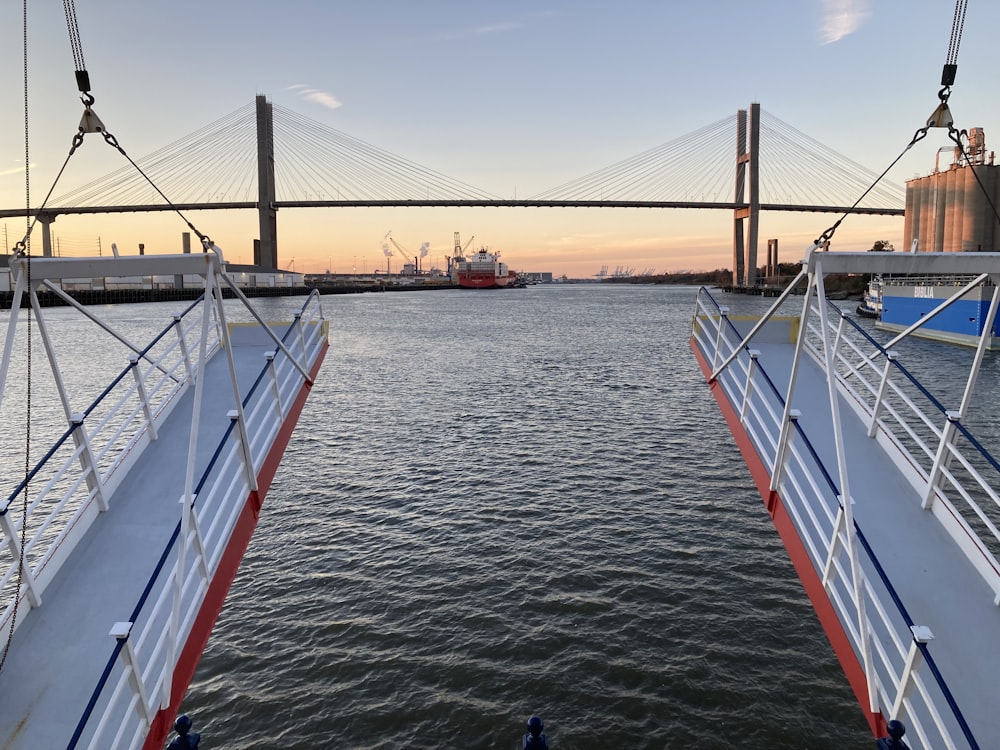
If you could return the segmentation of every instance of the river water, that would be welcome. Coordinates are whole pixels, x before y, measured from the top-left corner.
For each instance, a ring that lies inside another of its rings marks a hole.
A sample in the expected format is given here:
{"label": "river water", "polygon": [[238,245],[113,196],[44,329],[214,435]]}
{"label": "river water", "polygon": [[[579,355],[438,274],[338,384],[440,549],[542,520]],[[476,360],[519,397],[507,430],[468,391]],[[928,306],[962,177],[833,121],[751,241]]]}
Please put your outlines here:
{"label": "river water", "polygon": [[[629,748],[869,748],[873,744],[865,722],[688,346],[695,287],[601,285],[545,285],[492,292],[450,290],[323,297],[332,345],[264,506],[261,520],[184,703],[207,750],[350,748],[517,748],[528,716],[542,715],[552,748],[586,750]],[[111,308],[107,317],[131,325],[177,307],[166,304]],[[302,299],[258,299],[264,317],[286,317]],[[760,310],[765,300],[729,297],[727,305]],[[983,378],[1000,382],[993,360]]]}
{"label": "river water", "polygon": [[867,727],[688,347],[695,288],[552,285],[485,293],[456,291],[324,297],[332,346],[267,500],[257,531],[184,704],[212,750],[262,748],[514,748],[529,715],[542,715],[553,748],[870,748]]}

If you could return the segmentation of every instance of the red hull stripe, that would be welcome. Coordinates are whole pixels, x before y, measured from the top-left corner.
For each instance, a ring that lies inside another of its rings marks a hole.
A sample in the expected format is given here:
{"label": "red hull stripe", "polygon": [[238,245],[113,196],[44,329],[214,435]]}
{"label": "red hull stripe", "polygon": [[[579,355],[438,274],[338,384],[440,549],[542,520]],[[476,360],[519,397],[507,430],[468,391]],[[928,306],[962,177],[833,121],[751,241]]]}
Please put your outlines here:
{"label": "red hull stripe", "polygon": [[[709,381],[709,385],[769,513],[796,571],[815,610],[826,635],[839,661],[875,738],[885,736],[885,720],[881,712],[872,713],[869,709],[867,682],[863,668],[815,569],[804,544],[796,531],[794,524],[778,493],[770,490],[770,472],[758,455],[735,410],[717,382]],[[712,371],[693,338],[690,343],[704,377],[709,380]]]}
{"label": "red hull stripe", "polygon": [[[217,571],[210,584],[204,601],[181,652],[174,672],[169,707],[161,709],[155,717],[142,750],[162,750],[172,729],[172,725],[239,567],[258,521],[261,507],[313,384],[305,383],[297,395],[257,476],[258,490],[249,494],[236,524]],[[314,381],[328,349],[329,344],[325,342],[310,373],[310,379]]]}

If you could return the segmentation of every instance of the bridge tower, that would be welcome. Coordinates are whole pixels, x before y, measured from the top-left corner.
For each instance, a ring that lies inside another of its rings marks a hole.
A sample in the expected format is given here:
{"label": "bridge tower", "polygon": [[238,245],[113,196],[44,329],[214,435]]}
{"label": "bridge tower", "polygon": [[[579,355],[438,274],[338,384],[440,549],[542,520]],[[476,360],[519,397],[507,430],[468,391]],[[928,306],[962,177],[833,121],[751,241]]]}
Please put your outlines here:
{"label": "bridge tower", "polygon": [[275,206],[274,146],[273,113],[271,104],[264,95],[256,95],[256,106],[259,238],[254,244],[254,264],[262,268],[273,270],[278,269],[277,240],[277,210]]}
{"label": "bridge tower", "polygon": [[[747,110],[739,110],[737,114],[737,144],[735,189],[734,202],[747,204],[734,210],[733,268],[733,286],[755,286],[757,279],[757,249],[760,206],[759,197],[759,152],[760,130],[760,103],[752,103],[750,108],[749,127],[749,148]],[[749,219],[748,233],[745,239],[743,221]]]}

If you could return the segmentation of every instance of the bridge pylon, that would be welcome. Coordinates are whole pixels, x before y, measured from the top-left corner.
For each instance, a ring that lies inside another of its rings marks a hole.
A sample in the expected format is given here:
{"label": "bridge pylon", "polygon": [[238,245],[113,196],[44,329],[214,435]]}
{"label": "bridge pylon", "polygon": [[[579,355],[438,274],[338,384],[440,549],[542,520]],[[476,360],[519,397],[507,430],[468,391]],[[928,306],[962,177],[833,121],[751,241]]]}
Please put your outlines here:
{"label": "bridge pylon", "polygon": [[254,243],[254,264],[264,269],[274,270],[278,269],[277,238],[277,222],[276,195],[274,169],[274,134],[272,105],[264,95],[256,95],[257,160],[258,166],[258,198],[259,240]]}
{"label": "bridge pylon", "polygon": [[[757,279],[757,250],[760,207],[759,184],[760,103],[751,103],[748,129],[748,111],[743,109],[737,111],[736,175],[735,180],[734,202],[746,205],[734,210],[733,269],[733,286],[755,286]],[[749,220],[748,233],[744,235],[744,220]]]}

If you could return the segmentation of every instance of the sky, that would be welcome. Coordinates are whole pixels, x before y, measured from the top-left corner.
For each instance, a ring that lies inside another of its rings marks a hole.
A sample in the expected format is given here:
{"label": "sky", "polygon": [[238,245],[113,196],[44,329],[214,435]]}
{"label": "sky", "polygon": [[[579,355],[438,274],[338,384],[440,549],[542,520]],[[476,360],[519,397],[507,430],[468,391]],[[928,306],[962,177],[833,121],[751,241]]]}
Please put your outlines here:
{"label": "sky", "polygon": [[[520,1],[365,0],[194,1],[75,0],[80,38],[98,115],[130,155],[138,159],[247,105],[260,93],[282,107],[499,197],[529,197],[695,131],[758,101],[764,109],[841,154],[880,173],[898,156],[935,108],[956,5],[950,0],[712,0]],[[511,268],[585,279],[604,267],[658,272],[731,268],[733,215],[728,211],[621,209],[361,208],[357,209],[284,209],[278,214],[279,265],[303,273],[370,271],[386,266],[381,244],[387,232],[409,251],[429,242],[431,262],[442,267],[456,233],[499,252]],[[31,202],[36,206],[57,177],[82,114],[62,4],[28,2],[28,105]],[[1000,2],[970,0],[950,105],[958,128],[984,127],[988,149],[1000,142],[1000,97],[996,96],[1000,51]],[[21,2],[0,4],[0,66],[0,208],[25,207],[25,144]],[[186,225],[175,215],[59,216],[51,230],[62,255],[97,255],[116,243],[122,252],[178,252]],[[256,212],[195,212],[187,218],[221,247],[229,261],[250,263],[257,230]],[[769,238],[778,238],[784,261],[799,260],[812,240],[837,218],[831,215],[764,213],[760,221],[760,258]],[[92,134],[70,160],[56,195],[124,166],[121,156]],[[850,216],[837,231],[835,249],[868,249],[878,239],[902,246],[903,218]],[[888,177],[898,184],[932,170],[937,149],[951,144],[940,129],[909,151]],[[25,233],[24,219],[0,219],[0,239],[8,249]]]}

